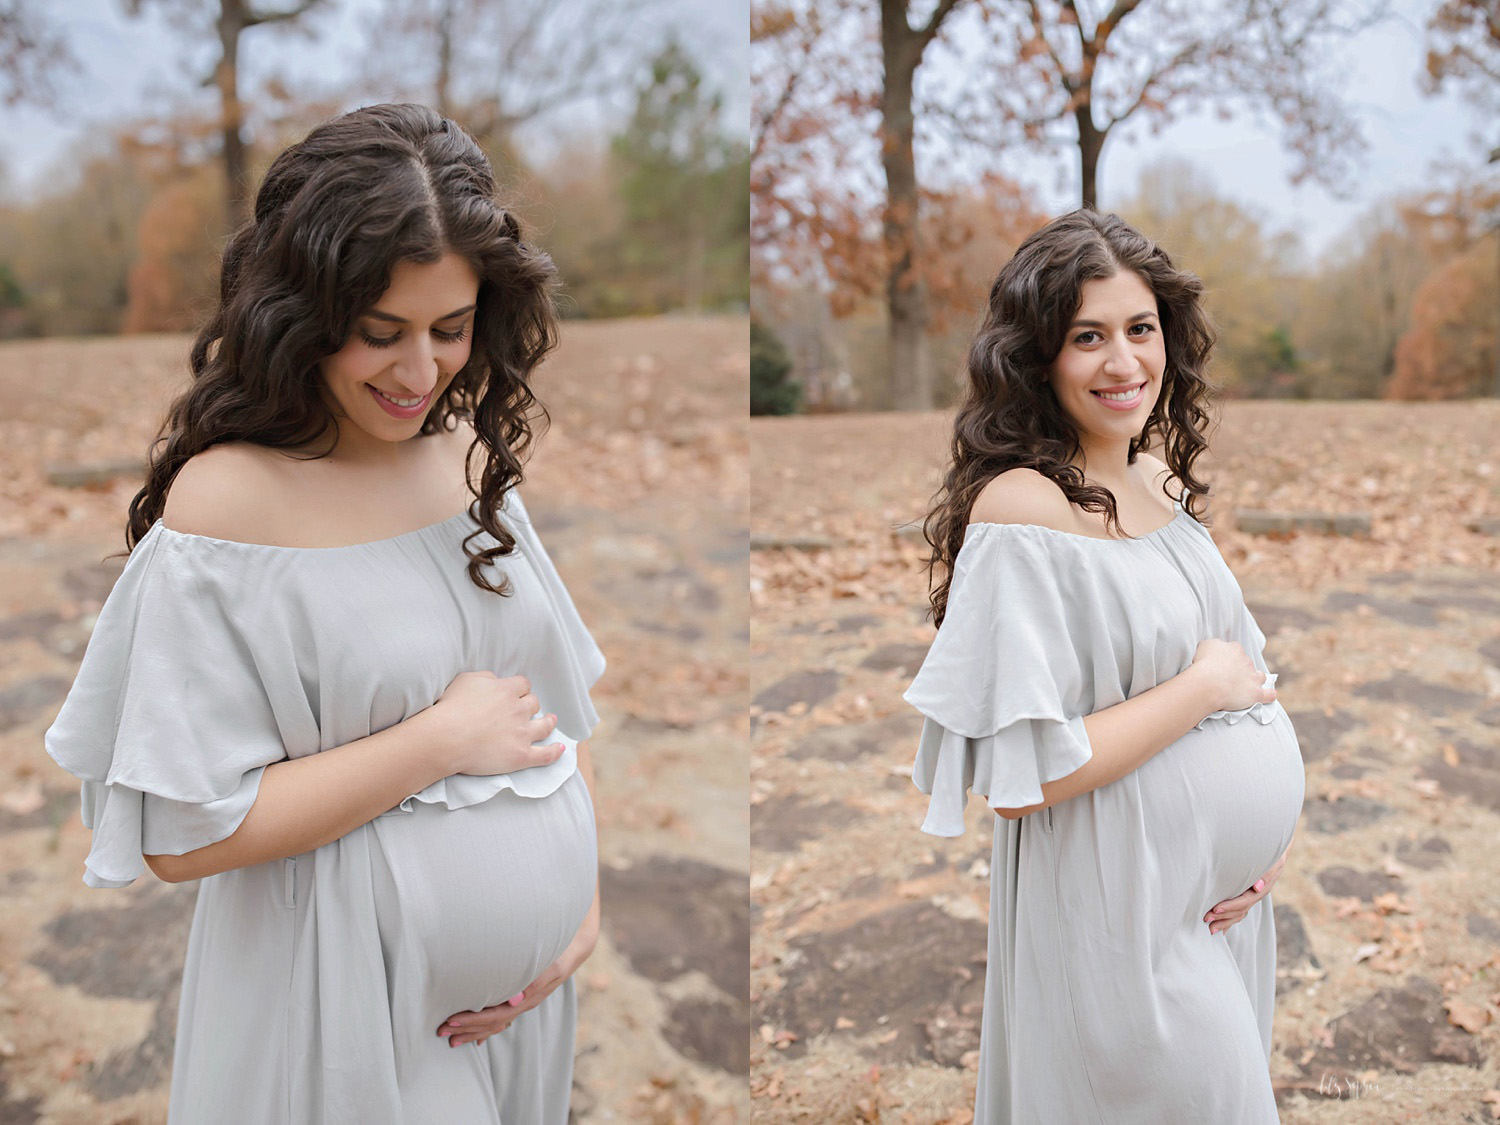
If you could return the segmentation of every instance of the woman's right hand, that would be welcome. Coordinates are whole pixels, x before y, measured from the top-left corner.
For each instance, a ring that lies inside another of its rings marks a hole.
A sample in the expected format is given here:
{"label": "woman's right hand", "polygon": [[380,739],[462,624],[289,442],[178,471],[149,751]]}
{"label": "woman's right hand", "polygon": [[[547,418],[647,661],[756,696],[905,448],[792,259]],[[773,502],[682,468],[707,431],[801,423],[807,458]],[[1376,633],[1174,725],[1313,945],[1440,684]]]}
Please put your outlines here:
{"label": "woman's right hand", "polygon": [[1258,703],[1272,703],[1276,698],[1275,686],[1264,686],[1266,676],[1257,667],[1245,649],[1238,643],[1212,638],[1202,642],[1197,648],[1191,668],[1205,685],[1210,711],[1239,711]]}
{"label": "woman's right hand", "polygon": [[435,729],[436,737],[448,753],[447,762],[454,767],[451,773],[483,775],[503,774],[552,763],[566,750],[562,742],[534,746],[551,736],[557,724],[556,715],[535,716],[541,705],[525,676],[498,677],[489,671],[463,672],[454,678],[437,702],[421,714]]}

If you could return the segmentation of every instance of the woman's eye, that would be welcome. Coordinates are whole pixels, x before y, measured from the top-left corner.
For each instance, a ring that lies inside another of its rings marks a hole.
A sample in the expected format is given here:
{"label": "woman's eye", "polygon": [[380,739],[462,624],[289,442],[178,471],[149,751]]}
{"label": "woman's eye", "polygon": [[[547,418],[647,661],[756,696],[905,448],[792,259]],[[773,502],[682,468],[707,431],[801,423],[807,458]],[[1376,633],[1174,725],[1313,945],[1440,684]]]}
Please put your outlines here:
{"label": "woman's eye", "polygon": [[1092,343],[1094,337],[1097,337],[1098,333],[1091,331],[1086,331],[1075,337],[1075,343],[1082,345],[1086,345]]}
{"label": "woman's eye", "polygon": [[1136,334],[1144,335],[1154,331],[1154,325],[1142,322],[1132,326],[1132,331],[1139,329],[1144,330]]}
{"label": "woman's eye", "polygon": [[[443,343],[454,343],[461,342],[467,338],[469,326],[465,325],[457,330],[449,332],[436,329],[431,330],[434,338]],[[402,334],[398,332],[394,335],[382,337],[374,336],[361,331],[360,336],[365,344],[374,348],[385,348],[393,345],[400,340]]]}

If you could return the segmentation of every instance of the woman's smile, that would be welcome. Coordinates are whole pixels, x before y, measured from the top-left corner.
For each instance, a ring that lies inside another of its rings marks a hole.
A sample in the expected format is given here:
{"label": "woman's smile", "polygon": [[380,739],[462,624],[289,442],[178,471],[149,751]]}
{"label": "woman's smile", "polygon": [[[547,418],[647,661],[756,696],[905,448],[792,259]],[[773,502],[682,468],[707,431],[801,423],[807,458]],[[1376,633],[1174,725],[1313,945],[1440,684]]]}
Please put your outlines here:
{"label": "woman's smile", "polygon": [[392,416],[401,419],[409,419],[424,413],[431,400],[431,393],[418,397],[395,397],[369,384],[366,384],[378,403]]}
{"label": "woman's smile", "polygon": [[1144,401],[1144,389],[1148,382],[1144,380],[1132,385],[1127,385],[1125,389],[1097,390],[1091,392],[1109,408],[1118,411],[1127,411],[1135,409]]}

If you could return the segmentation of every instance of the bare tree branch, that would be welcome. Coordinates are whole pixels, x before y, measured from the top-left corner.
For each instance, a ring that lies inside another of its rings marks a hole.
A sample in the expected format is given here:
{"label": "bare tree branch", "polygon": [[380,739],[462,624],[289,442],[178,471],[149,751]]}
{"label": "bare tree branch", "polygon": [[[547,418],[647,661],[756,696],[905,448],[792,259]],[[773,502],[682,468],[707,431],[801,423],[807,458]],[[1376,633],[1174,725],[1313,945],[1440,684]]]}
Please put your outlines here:
{"label": "bare tree branch", "polygon": [[943,22],[951,13],[961,0],[940,0],[926,24],[912,30],[916,32],[918,53],[922,53],[937,35]]}
{"label": "bare tree branch", "polygon": [[46,105],[55,97],[54,77],[59,70],[76,70],[78,64],[61,35],[25,0],[0,0],[0,101],[7,105],[16,105],[27,102]]}
{"label": "bare tree branch", "polygon": [[1035,36],[1045,47],[1056,69],[1058,79],[1071,96],[1076,92],[1077,87],[1075,78],[1069,71],[1046,32],[1045,22],[1038,0],[1028,0],[1029,13]]}
{"label": "bare tree branch", "polygon": [[1096,27],[1092,37],[1101,51],[1115,28],[1122,20],[1139,6],[1141,0],[1117,0],[1113,8]]}
{"label": "bare tree branch", "polygon": [[242,27],[246,29],[268,23],[279,22],[294,19],[316,6],[322,0],[305,0],[292,9],[282,10],[257,10],[252,7],[246,7]]}

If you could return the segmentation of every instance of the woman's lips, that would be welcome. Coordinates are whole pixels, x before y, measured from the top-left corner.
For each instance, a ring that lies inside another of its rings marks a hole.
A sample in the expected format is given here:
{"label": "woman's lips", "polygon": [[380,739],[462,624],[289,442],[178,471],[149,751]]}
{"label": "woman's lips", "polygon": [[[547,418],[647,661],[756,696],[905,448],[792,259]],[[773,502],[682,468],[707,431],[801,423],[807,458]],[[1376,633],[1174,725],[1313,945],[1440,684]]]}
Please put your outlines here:
{"label": "woman's lips", "polygon": [[391,416],[399,419],[408,420],[424,413],[430,403],[432,392],[422,397],[421,401],[412,406],[399,406],[370,384],[365,384],[370,391],[375,401]]}
{"label": "woman's lips", "polygon": [[1126,412],[1134,409],[1144,401],[1144,389],[1147,383],[1143,382],[1135,390],[1130,398],[1122,400],[1103,397],[1100,392],[1093,391],[1089,392],[1106,407],[1119,412]]}

